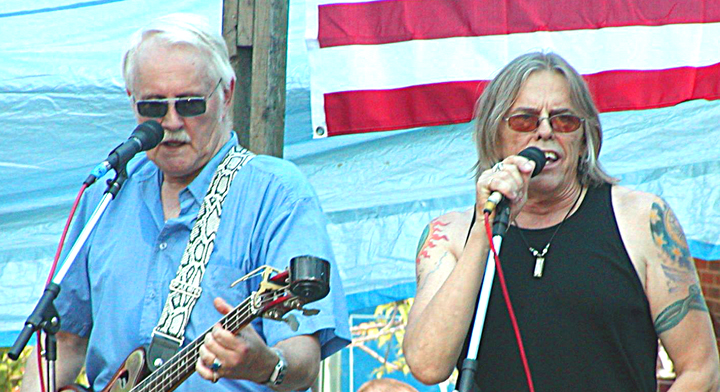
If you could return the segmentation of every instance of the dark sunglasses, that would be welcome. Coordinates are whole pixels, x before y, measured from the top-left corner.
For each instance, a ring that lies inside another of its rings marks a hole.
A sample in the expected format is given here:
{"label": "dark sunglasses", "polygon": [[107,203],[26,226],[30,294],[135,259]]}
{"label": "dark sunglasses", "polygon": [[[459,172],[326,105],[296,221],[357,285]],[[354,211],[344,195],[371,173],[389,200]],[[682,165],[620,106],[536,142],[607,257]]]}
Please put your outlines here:
{"label": "dark sunglasses", "polygon": [[568,133],[576,131],[584,123],[584,119],[574,115],[565,113],[553,115],[549,117],[542,117],[532,114],[519,113],[503,118],[511,129],[518,132],[531,132],[538,128],[543,120],[548,120],[553,131],[560,133]]}
{"label": "dark sunglasses", "polygon": [[173,103],[176,111],[181,117],[193,117],[201,115],[205,113],[207,108],[207,102],[217,89],[222,81],[221,79],[207,97],[198,96],[194,97],[182,97],[155,99],[139,100],[135,102],[138,113],[143,117],[154,118],[162,118],[167,114],[168,108],[168,104]]}

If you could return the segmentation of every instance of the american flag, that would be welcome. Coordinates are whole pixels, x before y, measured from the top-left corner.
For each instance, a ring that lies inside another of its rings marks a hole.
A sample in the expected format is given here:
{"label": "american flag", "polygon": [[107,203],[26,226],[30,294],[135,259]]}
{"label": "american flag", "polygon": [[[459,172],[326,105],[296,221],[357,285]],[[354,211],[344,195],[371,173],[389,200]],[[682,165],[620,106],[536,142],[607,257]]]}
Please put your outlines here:
{"label": "american flag", "polygon": [[562,56],[586,78],[600,112],[637,110],[672,106],[685,101],[701,99],[714,100],[720,96],[720,3],[716,0],[421,0],[308,0],[306,34],[311,72],[311,95],[312,119],[315,136],[320,137],[467,122],[471,120],[474,104],[488,81],[508,62],[519,55],[534,50],[554,51]]}

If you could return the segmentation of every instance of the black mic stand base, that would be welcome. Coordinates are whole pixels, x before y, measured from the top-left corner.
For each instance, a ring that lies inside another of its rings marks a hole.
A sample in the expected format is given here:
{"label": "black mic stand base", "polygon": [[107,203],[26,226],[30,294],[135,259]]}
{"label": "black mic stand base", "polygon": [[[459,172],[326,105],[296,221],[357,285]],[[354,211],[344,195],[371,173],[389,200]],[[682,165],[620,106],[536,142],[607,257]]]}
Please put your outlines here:
{"label": "black mic stand base", "polygon": [[55,363],[57,359],[57,347],[56,334],[60,329],[60,318],[53,302],[59,293],[60,286],[51,282],[46,288],[42,296],[34,310],[27,320],[23,329],[8,353],[8,357],[14,360],[19,358],[23,350],[34,333],[41,330],[45,333],[45,349],[43,355],[46,359],[47,371],[47,379],[48,391],[52,392],[56,391],[55,382]]}

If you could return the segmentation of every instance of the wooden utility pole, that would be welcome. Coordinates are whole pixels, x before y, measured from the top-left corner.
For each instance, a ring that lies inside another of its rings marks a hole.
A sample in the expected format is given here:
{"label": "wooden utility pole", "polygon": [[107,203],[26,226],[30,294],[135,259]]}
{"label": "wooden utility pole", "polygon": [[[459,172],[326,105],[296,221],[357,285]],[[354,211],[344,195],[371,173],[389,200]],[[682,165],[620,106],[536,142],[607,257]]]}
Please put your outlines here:
{"label": "wooden utility pole", "polygon": [[229,49],[231,62],[237,76],[234,99],[234,128],[242,145],[257,153],[282,157],[283,147],[286,84],[286,68],[289,0],[224,0],[223,19],[223,34]]}

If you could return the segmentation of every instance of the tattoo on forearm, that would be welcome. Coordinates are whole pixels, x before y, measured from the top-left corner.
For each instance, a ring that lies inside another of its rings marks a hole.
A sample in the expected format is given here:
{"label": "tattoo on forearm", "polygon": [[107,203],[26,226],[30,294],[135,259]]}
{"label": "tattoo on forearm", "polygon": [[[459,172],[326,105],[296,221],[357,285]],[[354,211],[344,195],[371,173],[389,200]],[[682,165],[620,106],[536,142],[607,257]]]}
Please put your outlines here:
{"label": "tattoo on forearm", "polygon": [[448,237],[441,232],[442,228],[448,225],[448,223],[444,223],[438,220],[434,220],[427,225],[420,239],[417,250],[416,263],[418,263],[423,259],[429,258],[428,250],[437,246],[437,242],[444,240],[449,241]]}
{"label": "tattoo on forearm", "polygon": [[659,314],[655,321],[655,329],[658,334],[669,330],[678,325],[690,310],[697,310],[707,312],[709,312],[701,292],[700,286],[697,284],[693,284],[688,288],[689,293],[687,297],[677,301],[666,308]]}
{"label": "tattoo on forearm", "polygon": [[655,243],[661,251],[662,259],[662,268],[668,280],[669,292],[675,291],[680,287],[677,283],[692,283],[696,281],[696,276],[693,260],[688,249],[686,239],[676,217],[670,208],[664,202],[656,202],[652,204],[650,216],[650,224],[652,236]]}

